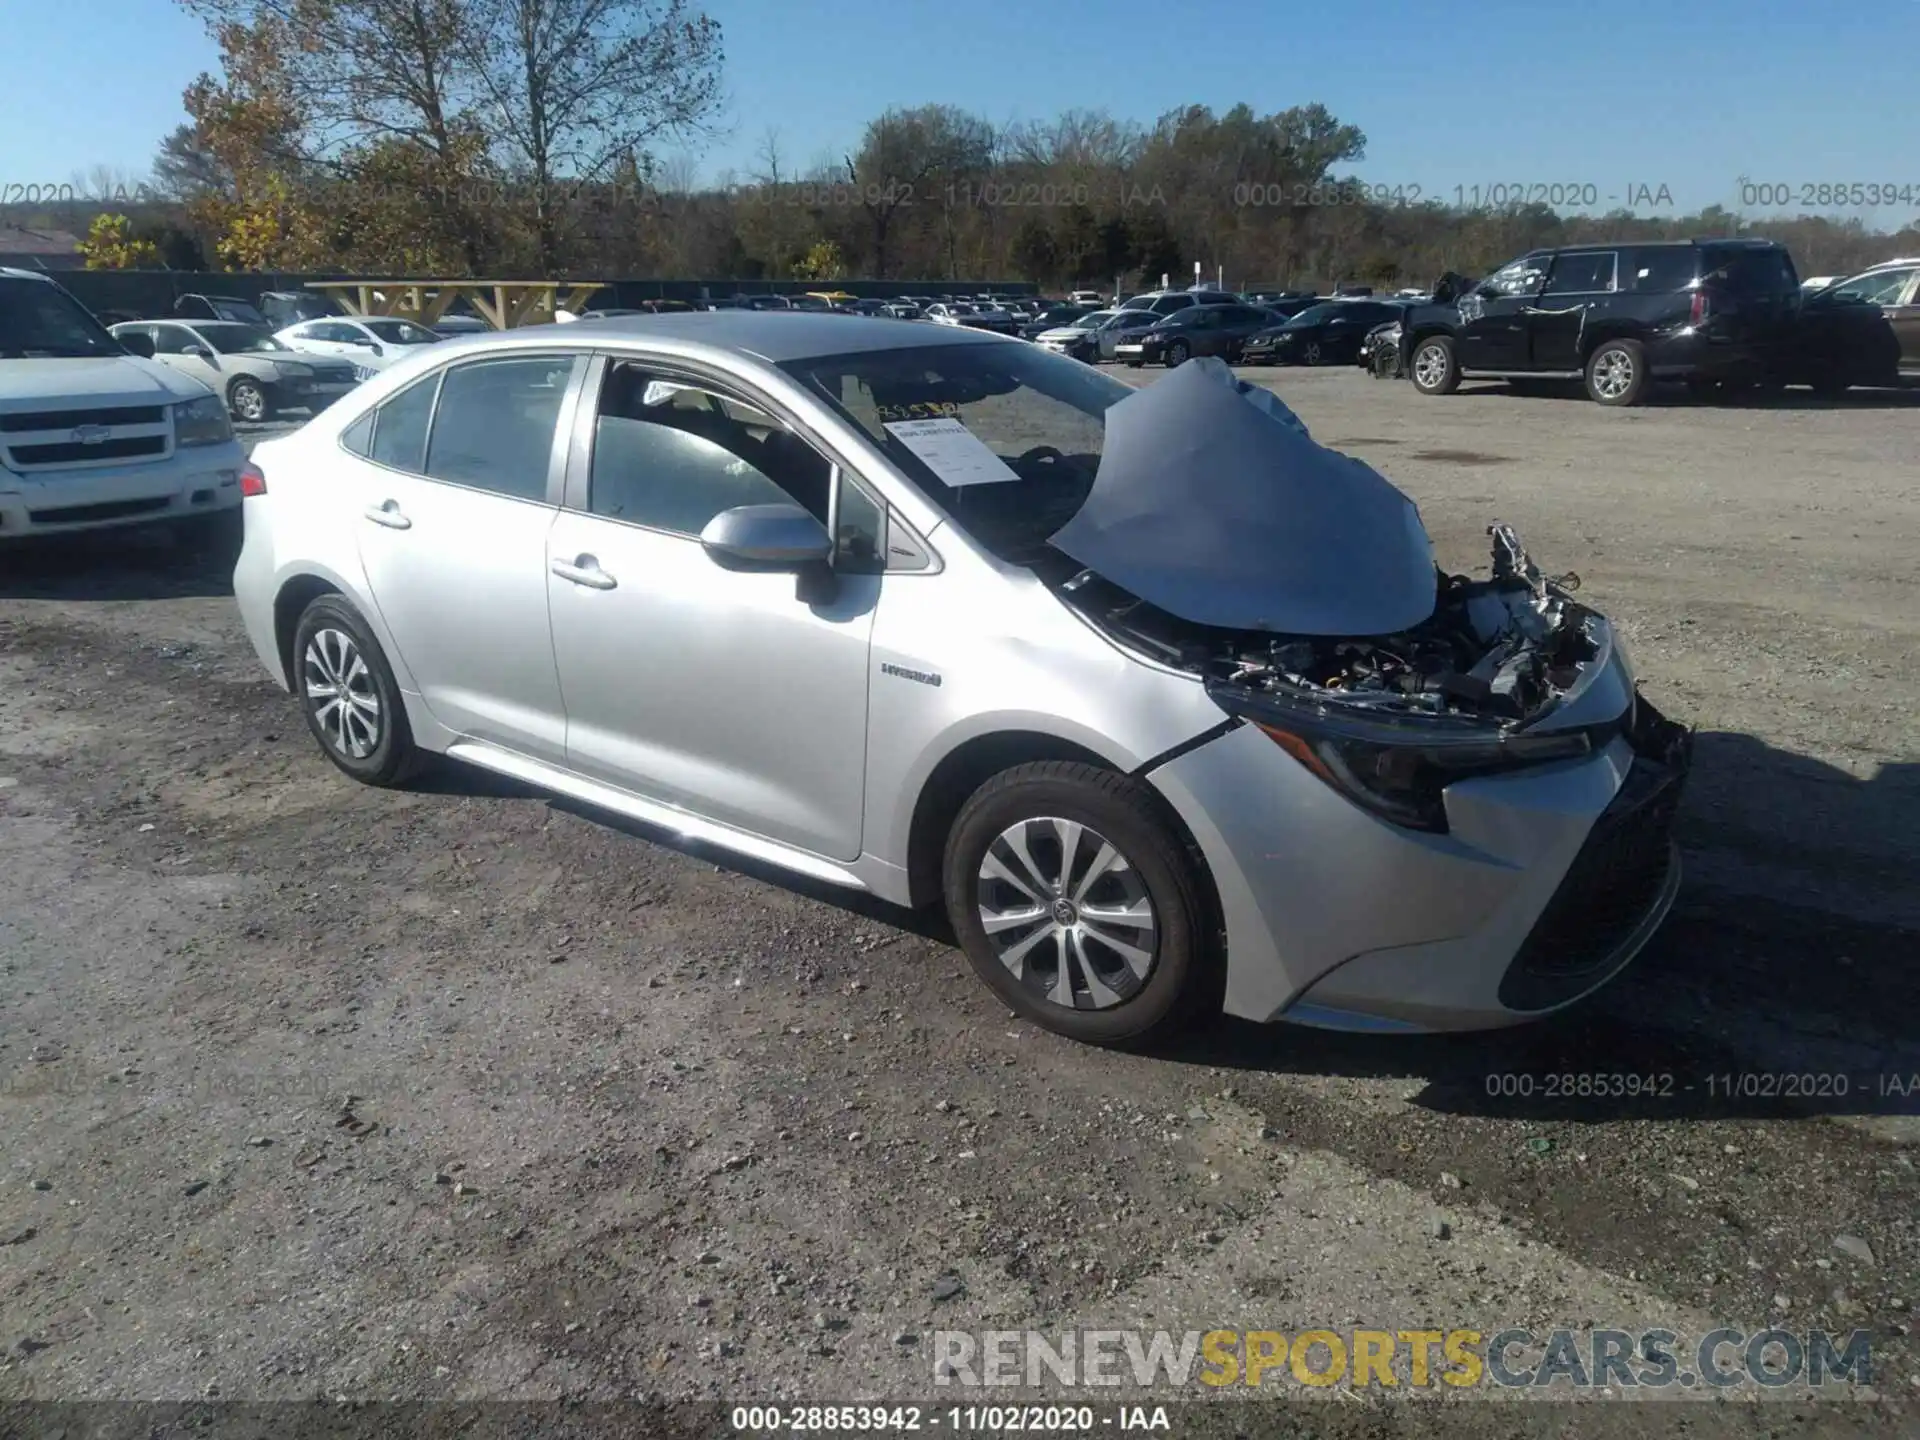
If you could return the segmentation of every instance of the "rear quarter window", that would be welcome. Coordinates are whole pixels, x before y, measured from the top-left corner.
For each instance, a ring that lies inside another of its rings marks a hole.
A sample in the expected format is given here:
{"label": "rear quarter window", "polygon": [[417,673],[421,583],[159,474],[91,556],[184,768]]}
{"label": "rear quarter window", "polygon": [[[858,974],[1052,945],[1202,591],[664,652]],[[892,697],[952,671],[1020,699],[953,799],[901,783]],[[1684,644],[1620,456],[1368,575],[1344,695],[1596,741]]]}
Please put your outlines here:
{"label": "rear quarter window", "polygon": [[1641,292],[1670,292],[1685,289],[1691,285],[1697,273],[1698,254],[1690,247],[1678,246],[1669,248],[1647,249],[1631,254],[1632,269],[1623,279],[1623,288]]}
{"label": "rear quarter window", "polygon": [[1799,280],[1789,255],[1782,249],[1730,249],[1717,251],[1709,248],[1702,252],[1701,279],[1735,294],[1755,296],[1793,294],[1799,290]]}

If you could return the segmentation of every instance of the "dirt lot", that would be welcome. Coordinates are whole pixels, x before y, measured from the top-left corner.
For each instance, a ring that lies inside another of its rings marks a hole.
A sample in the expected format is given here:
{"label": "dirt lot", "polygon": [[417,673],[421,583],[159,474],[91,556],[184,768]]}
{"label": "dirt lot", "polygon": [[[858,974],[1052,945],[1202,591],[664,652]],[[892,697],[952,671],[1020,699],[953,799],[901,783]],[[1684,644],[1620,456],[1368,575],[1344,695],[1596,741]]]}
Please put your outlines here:
{"label": "dirt lot", "polygon": [[[474,773],[445,770],[408,795],[357,789],[320,759],[289,701],[259,676],[226,594],[230,557],[126,538],[0,556],[0,1399],[815,1399],[932,1396],[934,1330],[1586,1326],[1869,1328],[1881,1405],[1686,1406],[1694,1434],[1914,1434],[1920,1418],[1919,1098],[1879,1093],[1888,1076],[1920,1084],[1920,595],[1920,395],[1734,410],[1667,404],[1626,412],[1478,387],[1441,401],[1346,371],[1263,373],[1324,441],[1368,459],[1416,497],[1449,565],[1484,567],[1484,526],[1501,518],[1622,623],[1651,696],[1701,732],[1683,832],[1690,878],[1673,921],[1626,979],[1570,1017],[1489,1038],[1389,1042],[1222,1025],[1171,1056],[1101,1054],[1010,1022],[931,925],[689,852]],[[1781,1071],[1846,1075],[1849,1093],[1796,1104],[1727,1098],[1711,1075]],[[1666,1099],[1548,1101],[1548,1074],[1674,1075]],[[1584,1433],[1556,1406],[1473,1406],[1475,1433]],[[1312,1411],[1320,1435],[1407,1434],[1373,1396]],[[1497,1075],[1528,1076],[1533,1095],[1490,1096]]]}

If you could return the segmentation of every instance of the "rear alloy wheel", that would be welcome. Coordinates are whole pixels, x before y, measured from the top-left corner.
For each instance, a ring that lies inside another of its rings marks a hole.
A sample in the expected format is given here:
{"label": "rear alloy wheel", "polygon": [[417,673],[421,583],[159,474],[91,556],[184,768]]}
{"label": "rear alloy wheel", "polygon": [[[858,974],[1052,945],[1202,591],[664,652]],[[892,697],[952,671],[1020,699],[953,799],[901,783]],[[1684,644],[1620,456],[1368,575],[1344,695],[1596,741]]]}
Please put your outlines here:
{"label": "rear alloy wheel", "polygon": [[1164,357],[1164,365],[1168,368],[1174,368],[1186,362],[1190,357],[1190,347],[1183,341],[1174,341],[1167,346]]}
{"label": "rear alloy wheel", "polygon": [[1451,338],[1443,336],[1436,336],[1420,341],[1415,348],[1409,366],[1410,377],[1417,390],[1427,395],[1449,395],[1456,391],[1460,382],[1460,374]]}
{"label": "rear alloy wheel", "polygon": [[1598,403],[1609,406],[1629,406],[1637,403],[1646,391],[1647,371],[1642,348],[1637,342],[1629,340],[1610,340],[1599,345],[1589,357],[1585,372],[1586,388],[1591,398]]}
{"label": "rear alloy wheel", "polygon": [[1214,936],[1197,862],[1173,829],[1156,794],[1132,777],[1076,763],[1044,762],[1014,767],[989,781],[965,804],[949,835],[944,868],[944,896],[950,920],[975,971],[1014,1011],[1051,1030],[1093,1044],[1136,1044],[1163,1039],[1217,1000]]}
{"label": "rear alloy wheel", "polygon": [[296,629],[292,654],[294,686],[309,728],[329,760],[349,776],[366,784],[382,787],[398,786],[418,770],[423,757],[414,744],[396,680],[382,650],[361,617],[341,595],[321,595],[306,608]]}
{"label": "rear alloy wheel", "polygon": [[228,401],[231,414],[238,420],[257,423],[268,419],[270,409],[264,390],[258,381],[245,377],[238,377],[228,387]]}

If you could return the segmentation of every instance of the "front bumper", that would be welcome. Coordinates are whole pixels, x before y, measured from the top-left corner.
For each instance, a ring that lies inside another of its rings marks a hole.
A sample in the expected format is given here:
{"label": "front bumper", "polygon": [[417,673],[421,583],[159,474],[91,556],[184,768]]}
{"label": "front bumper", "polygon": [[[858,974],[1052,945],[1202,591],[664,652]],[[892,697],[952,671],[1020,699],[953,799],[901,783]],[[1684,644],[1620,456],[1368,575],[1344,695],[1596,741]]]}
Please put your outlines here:
{"label": "front bumper", "polygon": [[222,444],[178,449],[165,460],[99,468],[35,472],[24,476],[0,469],[0,539],[70,533],[165,520],[230,509],[240,505],[239,474],[246,455],[238,440]]}
{"label": "front bumper", "polygon": [[1150,778],[1184,819],[1208,862],[1220,900],[1227,941],[1226,1012],[1258,1021],[1285,1020],[1330,1028],[1413,1032],[1484,1029],[1514,1024],[1572,1003],[1619,973],[1658,928],[1680,884],[1671,826],[1690,761],[1687,733],[1638,700],[1634,719],[1602,750],[1586,758],[1457,782],[1446,791],[1450,831],[1439,835],[1404,830],[1367,814],[1324,785],[1255,728],[1243,725],[1153,771]]}

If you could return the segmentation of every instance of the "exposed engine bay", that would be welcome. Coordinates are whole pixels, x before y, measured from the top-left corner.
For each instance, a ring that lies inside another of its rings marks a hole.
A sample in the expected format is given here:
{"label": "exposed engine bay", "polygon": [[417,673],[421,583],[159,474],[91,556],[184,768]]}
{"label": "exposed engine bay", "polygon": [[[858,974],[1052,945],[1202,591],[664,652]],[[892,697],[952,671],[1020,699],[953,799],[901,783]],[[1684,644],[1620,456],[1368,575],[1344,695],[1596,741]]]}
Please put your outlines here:
{"label": "exposed engine bay", "polygon": [[1433,614],[1419,626],[1396,635],[1347,638],[1302,637],[1209,629],[1179,620],[1082,570],[1061,585],[1070,603],[1117,639],[1213,682],[1311,703],[1317,701],[1390,714],[1475,717],[1483,721],[1512,722],[1535,718],[1563,696],[1597,653],[1592,612],[1570,599],[1580,580],[1572,574],[1550,579],[1533,563],[1510,526],[1491,525],[1492,575],[1482,581],[1436,571],[1437,596]]}

